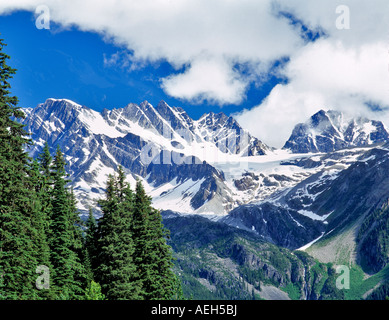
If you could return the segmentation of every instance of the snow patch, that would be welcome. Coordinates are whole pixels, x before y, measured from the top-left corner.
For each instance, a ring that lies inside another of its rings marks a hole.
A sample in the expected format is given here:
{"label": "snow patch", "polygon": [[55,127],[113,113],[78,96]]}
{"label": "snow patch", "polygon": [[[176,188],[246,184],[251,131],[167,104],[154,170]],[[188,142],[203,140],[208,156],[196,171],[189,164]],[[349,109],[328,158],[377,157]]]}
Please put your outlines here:
{"label": "snow patch", "polygon": [[322,216],[320,216],[310,211],[306,210],[299,210],[298,213],[311,219],[316,221],[320,221],[324,222],[333,212],[333,211],[326,215]]}
{"label": "snow patch", "polygon": [[323,232],[321,236],[309,243],[305,245],[298,249],[296,250],[300,251],[304,251],[310,247],[315,243],[319,241],[325,234],[325,232]]}

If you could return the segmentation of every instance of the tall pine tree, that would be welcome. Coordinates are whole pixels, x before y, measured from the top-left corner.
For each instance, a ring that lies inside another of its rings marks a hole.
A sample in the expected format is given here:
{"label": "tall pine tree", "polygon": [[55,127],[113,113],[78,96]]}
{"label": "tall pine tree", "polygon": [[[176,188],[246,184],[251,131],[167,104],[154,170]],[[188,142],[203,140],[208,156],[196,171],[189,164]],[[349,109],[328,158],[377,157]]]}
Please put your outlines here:
{"label": "tall pine tree", "polygon": [[179,290],[177,278],[172,271],[173,264],[173,260],[171,247],[167,245],[166,240],[169,235],[169,231],[163,227],[161,213],[151,206],[151,197],[147,196],[141,181],[138,180],[136,185],[135,208],[134,212],[133,225],[132,224],[135,246],[135,260],[142,284],[142,294],[145,300],[170,299],[177,296],[177,290]]}
{"label": "tall pine tree", "polygon": [[86,230],[84,237],[84,265],[86,269],[89,284],[93,280],[95,280],[94,271],[97,267],[97,234],[98,226],[95,218],[93,214],[92,208],[89,208],[88,218],[85,224]]}
{"label": "tall pine tree", "polygon": [[103,217],[99,220],[98,231],[98,266],[95,272],[97,280],[101,286],[103,294],[110,300],[129,300],[140,299],[141,284],[134,261],[134,246],[131,228],[133,209],[133,193],[129,185],[125,182],[124,173],[120,166],[117,177],[110,175],[107,184],[105,199],[98,201],[103,213]]}
{"label": "tall pine tree", "polygon": [[69,299],[78,299],[85,295],[84,289],[86,284],[83,280],[85,277],[85,270],[81,262],[80,254],[81,250],[80,236],[81,232],[77,223],[79,222],[75,211],[75,200],[71,193],[67,190],[66,185],[67,184],[65,166],[66,164],[62,152],[58,146],[54,159],[53,166],[53,184],[52,201],[51,224],[51,230],[49,240],[51,252],[51,261],[54,268],[54,275],[53,282],[58,290],[58,298],[66,300]]}
{"label": "tall pine tree", "polygon": [[31,143],[24,126],[13,119],[23,118],[24,114],[17,106],[18,98],[10,95],[10,85],[9,81],[17,71],[6,64],[10,57],[2,51],[6,45],[0,38],[0,299],[37,299],[41,298],[36,286],[36,269],[41,263],[41,255],[44,245],[40,243],[43,239],[40,235],[43,221],[32,178],[34,175],[30,160],[25,150]]}
{"label": "tall pine tree", "polygon": [[[39,258],[40,265],[45,267],[49,270],[53,270],[50,260],[50,249],[48,241],[48,237],[50,226],[50,222],[47,209],[46,210],[47,204],[45,197],[46,190],[44,186],[45,184],[45,180],[41,173],[38,161],[34,160],[32,163],[30,172],[31,182],[31,189],[35,191],[31,193],[32,209],[34,213],[33,226],[36,231],[36,234],[34,238],[38,248],[37,254]],[[50,287],[44,290],[40,290],[39,295],[44,299],[54,299],[54,294]]]}

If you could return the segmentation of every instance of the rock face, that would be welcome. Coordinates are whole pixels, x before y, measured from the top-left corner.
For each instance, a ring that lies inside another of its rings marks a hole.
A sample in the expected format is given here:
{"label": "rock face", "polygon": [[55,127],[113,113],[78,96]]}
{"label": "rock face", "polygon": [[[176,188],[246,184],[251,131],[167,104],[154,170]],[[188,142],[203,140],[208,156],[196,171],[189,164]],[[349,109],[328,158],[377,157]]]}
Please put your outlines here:
{"label": "rock face", "polygon": [[389,140],[389,134],[382,122],[370,120],[361,117],[357,118],[347,118],[343,113],[336,111],[325,111],[321,110],[310,118],[306,123],[296,125],[289,140],[285,143],[284,148],[290,150],[294,153],[304,153],[331,152],[351,147],[356,147],[370,145],[385,142]]}
{"label": "rock face", "polygon": [[[327,284],[335,280],[330,277],[335,271],[316,261],[303,252],[293,252],[265,241],[259,236],[253,233],[230,226],[220,222],[214,222],[199,216],[181,216],[170,211],[162,213],[164,224],[171,232],[170,240],[176,260],[176,270],[182,277],[185,283],[184,294],[191,296],[195,299],[216,299],[225,300],[248,299],[256,299],[260,298],[274,300],[299,299],[310,299],[315,300],[324,298],[330,291],[332,297],[336,294],[340,294],[336,289],[332,291],[328,290]],[[287,288],[294,288],[288,292]]]}
{"label": "rock face", "polygon": [[[23,122],[36,143],[29,151],[35,157],[47,141],[53,153],[58,144],[66,156],[67,167],[81,211],[87,213],[89,205],[95,206],[95,200],[103,195],[108,174],[114,173],[121,164],[132,187],[137,179],[141,179],[156,208],[172,210],[165,216],[166,224],[172,232],[172,244],[178,252],[178,266],[196,288],[195,280],[213,292],[209,298],[246,298],[261,294],[259,288],[263,282],[268,293],[292,286],[300,298],[317,299],[329,297],[334,293],[328,279],[332,278],[325,265],[312,269],[315,262],[299,251],[289,252],[338,235],[351,226],[360,231],[355,235],[356,259],[366,272],[375,273],[386,267],[389,262],[389,242],[387,234],[389,217],[387,206],[389,195],[389,134],[382,123],[361,118],[347,119],[343,114],[333,111],[319,111],[307,123],[297,125],[280,154],[243,130],[234,119],[223,114],[206,114],[198,120],[191,119],[183,109],[171,107],[162,101],[155,108],[146,101],[139,104],[130,104],[123,108],[97,112],[68,100],[48,99],[44,104],[25,110],[26,118]],[[198,216],[182,217],[181,214],[207,214],[214,222]],[[246,280],[246,286],[242,286],[241,277]],[[225,282],[232,281],[233,285],[226,287]],[[321,290],[317,290],[315,284],[320,283]],[[224,277],[226,270],[231,276]],[[201,295],[208,292],[201,289]]]}
{"label": "rock face", "polygon": [[[385,146],[358,151],[351,156],[349,151],[323,155],[315,160],[316,164],[313,168],[319,168],[316,173],[311,175],[289,188],[255,204],[242,205],[230,212],[228,216],[221,218],[221,222],[255,233],[267,241],[291,249],[297,249],[321,236],[335,235],[361,219],[368,219],[389,197],[389,151]],[[312,162],[299,159],[293,164],[304,167]],[[370,218],[371,228],[379,227],[374,224]],[[352,157],[354,159],[349,163],[345,160]],[[365,228],[366,233],[372,229]],[[367,253],[370,250],[363,250]],[[386,223],[385,218],[382,223]]]}
{"label": "rock face", "polygon": [[180,209],[186,212],[212,212],[218,214],[226,214],[234,205],[234,200],[228,196],[229,189],[225,184],[224,173],[211,166],[210,162],[219,161],[232,156],[240,157],[267,154],[271,149],[242,129],[234,119],[222,113],[216,114],[212,113],[204,115],[198,120],[191,119],[183,109],[172,107],[162,101],[155,108],[146,101],[139,104],[130,103],[123,108],[109,110],[105,109],[100,113],[65,99],[50,99],[33,109],[25,109],[26,117],[23,122],[36,143],[29,152],[34,157],[39,153],[46,141],[53,153],[58,144],[64,153],[73,187],[79,202],[79,208],[85,212],[90,205],[94,206],[94,200],[103,194],[108,173],[112,175],[119,165],[123,167],[132,183],[139,177],[146,185],[149,192],[155,191],[154,196],[164,206],[174,203],[170,209]]}
{"label": "rock face", "polygon": [[235,119],[227,116],[223,113],[215,114],[213,112],[203,115],[197,122],[197,129],[201,135],[199,136],[207,137],[206,139],[214,143],[224,152],[230,152],[234,154],[241,154],[243,153],[247,156],[264,155],[271,149],[259,140],[253,137],[249,134],[245,132]]}
{"label": "rock face", "polygon": [[238,228],[250,231],[257,234],[265,241],[290,249],[296,249],[301,247],[307,243],[319,237],[325,229],[324,224],[312,220],[298,213],[296,210],[285,208],[265,202],[259,205],[247,205],[241,206],[235,209],[227,216],[220,219],[219,221]]}

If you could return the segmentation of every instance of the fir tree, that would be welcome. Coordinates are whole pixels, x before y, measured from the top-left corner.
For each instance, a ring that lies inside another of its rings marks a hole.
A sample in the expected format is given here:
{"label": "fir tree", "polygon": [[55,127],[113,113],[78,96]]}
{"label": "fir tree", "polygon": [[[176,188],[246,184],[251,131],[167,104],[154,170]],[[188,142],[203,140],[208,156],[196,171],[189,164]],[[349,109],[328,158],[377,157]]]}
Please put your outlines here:
{"label": "fir tree", "polygon": [[85,254],[84,264],[87,274],[88,281],[91,281],[95,279],[94,275],[93,270],[96,270],[97,266],[97,234],[98,226],[95,218],[93,214],[92,208],[89,208],[88,218],[85,225],[86,229],[84,240],[84,256]]}
{"label": "fir tree", "polygon": [[15,74],[16,70],[7,65],[7,61],[10,57],[3,52],[5,44],[0,38],[0,280],[0,299],[36,299],[40,298],[35,282],[37,277],[36,268],[40,263],[40,254],[45,246],[38,242],[43,241],[39,234],[43,221],[40,215],[40,208],[31,179],[32,174],[29,157],[25,150],[31,143],[24,126],[12,119],[23,118],[24,114],[17,106],[18,98],[10,95],[10,85],[9,80]]}
{"label": "fir tree", "polygon": [[105,298],[104,293],[103,295],[101,291],[101,287],[99,284],[92,280],[85,294],[85,300],[105,300]]}
{"label": "fir tree", "polygon": [[50,185],[51,177],[51,175],[52,157],[50,153],[49,147],[47,142],[46,141],[42,152],[42,153],[38,155],[38,160],[42,174],[45,179],[47,184]]}
{"label": "fir tree", "polygon": [[124,173],[120,167],[117,177],[110,175],[107,182],[106,194],[106,198],[98,202],[102,209],[104,216],[99,220],[98,233],[98,266],[95,273],[97,280],[101,286],[103,294],[110,300],[126,300],[141,299],[140,293],[141,285],[133,259],[134,251],[134,247],[131,229],[133,205],[133,195],[129,186],[124,180]]}
{"label": "fir tree", "polygon": [[[75,275],[75,279],[78,284],[81,288],[86,288],[91,280],[88,276],[85,264],[86,257],[86,253],[84,245],[84,240],[82,228],[83,223],[79,215],[79,212],[77,208],[77,201],[72,187],[68,193],[69,209],[70,215],[69,219],[70,223],[69,225],[70,229],[71,241],[72,245],[71,247],[72,251],[76,254],[77,258],[76,260],[78,263],[73,264]],[[79,291],[80,293],[83,291]]]}
{"label": "fir tree", "polygon": [[34,161],[34,169],[36,178],[35,187],[37,193],[42,207],[42,214],[44,215],[47,222],[45,228],[45,233],[48,237],[50,233],[50,218],[52,210],[52,200],[51,198],[53,189],[52,168],[52,159],[47,142],[46,142],[43,150]]}
{"label": "fir tree", "polygon": [[[32,221],[32,225],[34,228],[36,233],[33,239],[37,245],[37,255],[39,258],[39,264],[46,267],[50,270],[52,270],[52,266],[50,260],[50,249],[48,241],[49,227],[49,220],[46,208],[47,204],[43,199],[45,199],[44,194],[45,190],[44,186],[44,179],[39,170],[39,163],[34,159],[30,172],[31,182],[31,189],[36,191],[31,194],[30,198],[32,205],[32,209],[34,213]],[[47,289],[39,291],[39,296],[45,299],[53,299],[54,295],[50,287]]]}
{"label": "fir tree", "polygon": [[84,295],[84,284],[80,280],[85,277],[85,272],[81,263],[80,254],[81,245],[80,241],[80,232],[77,225],[78,219],[76,218],[74,197],[68,191],[65,187],[68,181],[66,180],[65,161],[62,153],[58,146],[54,160],[53,169],[53,182],[52,205],[50,242],[51,254],[51,259],[54,269],[54,277],[53,281],[58,289],[58,295],[59,299],[77,299]]}
{"label": "fir tree", "polygon": [[133,224],[133,230],[135,245],[135,260],[139,273],[143,289],[142,293],[145,299],[149,300],[160,299],[171,299],[177,295],[177,279],[172,270],[173,265],[172,260],[172,252],[171,247],[167,245],[166,240],[170,233],[162,226],[162,218],[160,212],[151,206],[151,198],[147,196],[141,182],[137,181],[136,187],[135,206]]}

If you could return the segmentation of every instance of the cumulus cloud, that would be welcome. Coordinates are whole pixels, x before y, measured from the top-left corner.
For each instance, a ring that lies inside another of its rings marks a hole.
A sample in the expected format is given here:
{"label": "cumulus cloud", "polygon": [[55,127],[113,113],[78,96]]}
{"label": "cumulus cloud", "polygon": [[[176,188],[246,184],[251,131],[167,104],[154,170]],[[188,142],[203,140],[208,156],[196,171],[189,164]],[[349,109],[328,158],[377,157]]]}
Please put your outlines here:
{"label": "cumulus cloud", "polygon": [[287,140],[295,124],[306,121],[306,119],[321,109],[332,109],[342,111],[352,115],[361,115],[381,120],[389,126],[389,113],[374,113],[369,108],[369,104],[379,105],[382,109],[389,108],[389,87],[388,56],[387,45],[381,42],[361,46],[355,49],[345,48],[342,43],[338,41],[333,43],[326,40],[321,40],[307,46],[293,56],[289,64],[280,72],[290,80],[287,84],[276,86],[262,104],[248,111],[244,111],[236,115],[237,120],[252,133],[271,145],[279,147]]}
{"label": "cumulus cloud", "polygon": [[238,73],[233,71],[230,64],[224,60],[214,59],[206,59],[196,59],[184,73],[170,76],[162,81],[162,86],[170,96],[195,102],[199,102],[206,100],[212,103],[214,101],[218,103],[241,104],[245,93],[245,89],[248,84]]}
{"label": "cumulus cloud", "polygon": [[[314,2],[291,0],[280,9],[291,13],[311,28],[320,27],[326,31],[327,36],[313,43],[309,43],[291,54],[289,63],[279,73],[288,79],[288,84],[276,86],[265,100],[259,105],[250,110],[246,110],[235,116],[242,125],[264,141],[276,147],[282,147],[289,136],[295,124],[306,121],[308,117],[321,109],[335,109],[357,116],[361,115],[374,119],[381,120],[389,127],[389,75],[388,66],[389,62],[388,45],[388,2],[379,0],[368,2],[356,0],[348,2],[350,11],[350,29],[336,29],[336,9],[339,3],[332,0]],[[379,106],[380,112],[373,112],[370,107],[371,104]]]}
{"label": "cumulus cloud", "polygon": [[[118,0],[114,1],[98,0],[75,0],[71,1],[45,0],[45,4],[50,9],[51,19],[65,28],[75,26],[81,30],[101,33],[105,38],[131,50],[131,62],[166,60],[178,70],[189,64],[184,73],[162,80],[163,88],[174,96],[193,101],[200,101],[205,98],[218,104],[239,103],[244,98],[248,80],[233,69],[237,63],[268,63],[289,55],[304,43],[285,19],[281,19],[275,14],[272,0],[246,0],[236,1],[214,0]],[[5,13],[20,9],[34,11],[36,7],[41,4],[41,0],[14,0],[0,2],[0,12]],[[210,78],[217,81],[206,88],[200,82],[208,83]],[[106,63],[112,62],[116,57],[106,57]],[[186,87],[190,80],[194,80],[193,88]],[[208,57],[206,62],[204,56]]]}
{"label": "cumulus cloud", "polygon": [[[319,0],[315,1],[299,0],[290,0],[286,1],[280,0],[274,0],[279,10],[288,12],[300,19],[308,26],[313,29],[320,27],[327,31],[332,40],[341,40],[344,45],[357,46],[361,44],[374,43],[377,41],[388,40],[388,29],[389,23],[388,18],[389,6],[389,2],[385,0],[373,0],[369,1],[361,0],[346,0],[342,1],[336,0]],[[350,30],[339,29],[336,22],[341,13],[337,13],[337,7],[347,6],[350,13]]]}

